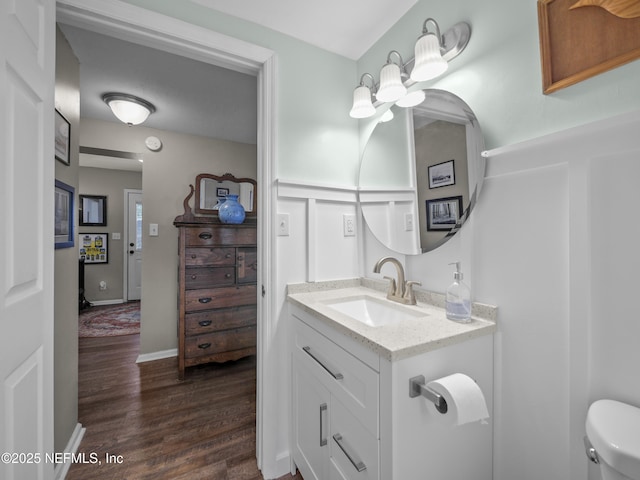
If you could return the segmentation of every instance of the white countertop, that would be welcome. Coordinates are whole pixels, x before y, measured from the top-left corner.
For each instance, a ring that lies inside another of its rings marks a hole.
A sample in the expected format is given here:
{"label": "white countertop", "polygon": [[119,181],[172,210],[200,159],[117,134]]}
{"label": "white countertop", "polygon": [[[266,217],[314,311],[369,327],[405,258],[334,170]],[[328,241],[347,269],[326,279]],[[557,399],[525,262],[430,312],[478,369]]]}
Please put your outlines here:
{"label": "white countertop", "polygon": [[351,279],[332,282],[304,283],[288,286],[288,301],[345,335],[362,344],[389,361],[399,360],[496,332],[496,307],[474,303],[472,320],[468,323],[459,323],[447,319],[444,308],[432,304],[438,304],[443,300],[441,295],[416,289],[417,306],[404,305],[400,307],[411,309],[424,315],[406,319],[396,324],[372,327],[339,312],[326,304],[334,300],[365,295],[387,301],[385,292],[378,289],[385,287],[383,283],[365,279]]}

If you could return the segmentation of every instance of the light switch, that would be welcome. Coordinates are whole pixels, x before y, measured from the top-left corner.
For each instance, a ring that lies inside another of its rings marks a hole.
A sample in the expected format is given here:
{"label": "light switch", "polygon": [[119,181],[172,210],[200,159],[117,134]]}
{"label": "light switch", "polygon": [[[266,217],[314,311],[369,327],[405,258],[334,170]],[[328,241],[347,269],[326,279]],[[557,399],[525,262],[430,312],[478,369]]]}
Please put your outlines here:
{"label": "light switch", "polygon": [[149,236],[157,236],[159,235],[158,230],[158,224],[152,224],[149,224]]}
{"label": "light switch", "polygon": [[356,218],[354,214],[343,214],[343,232],[344,236],[356,236]]}
{"label": "light switch", "polygon": [[412,213],[405,213],[405,231],[413,231],[414,229],[414,218]]}
{"label": "light switch", "polygon": [[289,236],[289,213],[278,213],[277,216],[277,221],[278,225],[277,226],[278,236]]}
{"label": "light switch", "polygon": [[113,232],[112,233],[112,240],[120,240],[121,238],[121,233]]}

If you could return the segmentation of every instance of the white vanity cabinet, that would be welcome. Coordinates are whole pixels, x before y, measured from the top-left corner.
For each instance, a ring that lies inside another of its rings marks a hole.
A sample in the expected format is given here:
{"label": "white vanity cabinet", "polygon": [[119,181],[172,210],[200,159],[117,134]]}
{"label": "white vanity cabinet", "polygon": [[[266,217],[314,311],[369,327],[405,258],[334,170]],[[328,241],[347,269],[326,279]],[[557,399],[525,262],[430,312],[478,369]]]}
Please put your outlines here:
{"label": "white vanity cabinet", "polygon": [[293,440],[294,460],[305,480],[352,480],[379,480],[379,374],[375,367],[377,356],[370,355],[374,365],[367,364],[311,327],[299,318],[307,315],[303,312],[295,312],[293,326],[292,372],[293,376]]}
{"label": "white vanity cabinet", "polygon": [[[470,376],[482,389],[491,418],[493,402],[493,328],[486,328],[481,334],[454,339],[444,346],[435,342],[424,350],[420,347],[417,352],[388,356],[369,340],[312,309],[298,305],[299,301],[290,301],[289,305],[292,352],[292,427],[291,444],[293,461],[305,480],[402,480],[424,478],[459,480],[492,480],[492,454],[493,421],[483,424],[476,422],[457,426],[451,411],[443,415],[424,397],[410,398],[409,379],[422,374],[428,382],[458,372]],[[438,325],[448,327],[447,320],[427,320],[434,330],[439,330]],[[458,328],[484,328],[478,321],[477,325]]]}

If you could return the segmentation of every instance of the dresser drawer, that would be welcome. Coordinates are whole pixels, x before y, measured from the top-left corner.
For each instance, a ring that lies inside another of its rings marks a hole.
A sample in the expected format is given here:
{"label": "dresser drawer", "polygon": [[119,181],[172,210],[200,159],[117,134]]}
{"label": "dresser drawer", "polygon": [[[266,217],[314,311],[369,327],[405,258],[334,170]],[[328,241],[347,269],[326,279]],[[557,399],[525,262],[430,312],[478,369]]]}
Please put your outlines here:
{"label": "dresser drawer", "polygon": [[189,313],[185,314],[185,331],[187,336],[203,334],[226,329],[243,327],[256,325],[257,309],[255,305],[216,310]]}
{"label": "dresser drawer", "polygon": [[235,269],[232,265],[228,267],[190,267],[185,270],[185,288],[189,290],[205,288],[213,286],[218,286],[233,285],[235,282]]}
{"label": "dresser drawer", "polygon": [[221,266],[230,265],[232,266],[236,264],[235,248],[223,247],[213,247],[209,248],[195,247],[189,247],[185,249],[185,266]]}
{"label": "dresser drawer", "polygon": [[257,277],[257,251],[255,247],[244,247],[242,248],[238,248],[237,257],[237,279],[238,283],[256,283]]}
{"label": "dresser drawer", "polygon": [[211,355],[222,352],[245,349],[256,345],[256,326],[247,327],[234,329],[189,337],[185,338],[185,358],[193,358]]}
{"label": "dresser drawer", "polygon": [[214,227],[202,227],[186,228],[185,237],[186,246],[207,246],[224,244],[229,245],[255,245],[257,242],[257,235],[255,226],[239,227],[231,227],[218,226]]}
{"label": "dresser drawer", "polygon": [[241,286],[234,286],[215,288],[192,290],[185,291],[185,311],[189,312],[246,305],[255,305],[257,302],[257,291],[255,285],[245,285]]}
{"label": "dresser drawer", "polygon": [[316,372],[328,388],[377,439],[378,433],[379,379],[378,373],[342,348],[301,321],[295,321],[295,344],[294,361],[302,361]]}

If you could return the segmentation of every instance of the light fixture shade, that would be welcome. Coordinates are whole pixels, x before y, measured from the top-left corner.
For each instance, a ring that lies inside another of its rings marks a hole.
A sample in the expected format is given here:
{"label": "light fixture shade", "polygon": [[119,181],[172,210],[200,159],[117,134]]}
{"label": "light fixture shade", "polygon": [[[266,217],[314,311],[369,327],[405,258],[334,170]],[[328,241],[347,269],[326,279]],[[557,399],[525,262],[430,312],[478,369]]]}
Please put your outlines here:
{"label": "light fixture shade", "polygon": [[371,100],[371,90],[366,86],[361,85],[354,90],[353,99],[353,105],[349,115],[353,118],[367,118],[373,116],[376,111]]}
{"label": "light fixture shade", "polygon": [[425,100],[426,96],[424,90],[416,90],[409,93],[402,98],[397,101],[396,104],[397,105],[404,108],[413,107],[420,104]]}
{"label": "light fixture shade", "polygon": [[393,63],[387,63],[382,69],[380,73],[380,86],[376,95],[377,100],[384,102],[394,102],[406,95],[407,90],[402,81],[400,67]]}
{"label": "light fixture shade", "polygon": [[150,103],[138,97],[132,95],[117,93],[106,93],[102,98],[105,103],[109,106],[115,116],[121,121],[129,125],[137,125],[143,123],[151,113],[155,112],[155,107]]}
{"label": "light fixture shade", "polygon": [[389,109],[380,117],[379,123],[385,123],[392,120],[394,117],[394,116],[393,112]]}
{"label": "light fixture shade", "polygon": [[440,49],[440,42],[437,36],[432,33],[427,33],[419,38],[415,46],[415,64],[410,76],[413,81],[418,82],[432,79],[440,75],[446,71],[448,67],[447,61],[442,57]]}

